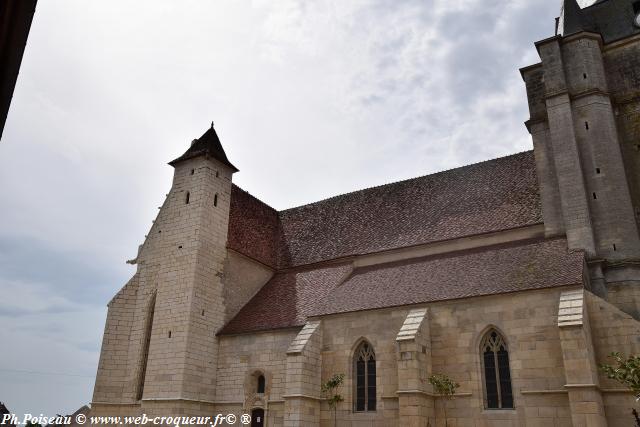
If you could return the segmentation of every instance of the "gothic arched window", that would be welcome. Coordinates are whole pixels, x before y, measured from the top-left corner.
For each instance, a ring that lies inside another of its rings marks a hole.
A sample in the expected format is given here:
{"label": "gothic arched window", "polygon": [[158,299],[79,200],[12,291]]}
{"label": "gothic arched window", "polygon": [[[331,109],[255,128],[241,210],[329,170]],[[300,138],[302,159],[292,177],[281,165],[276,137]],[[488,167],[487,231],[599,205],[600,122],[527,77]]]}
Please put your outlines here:
{"label": "gothic arched window", "polygon": [[354,407],[355,411],[376,411],[376,366],[375,353],[371,345],[365,341],[360,344],[356,350],[354,357],[355,397],[355,403]]}
{"label": "gothic arched window", "polygon": [[493,328],[487,332],[482,341],[481,350],[484,378],[485,404],[487,409],[514,409],[514,404],[512,390],[509,361],[508,349],[505,341],[500,333]]}
{"label": "gothic arched window", "polygon": [[257,381],[257,393],[262,394],[266,393],[265,392],[265,379],[264,375],[259,375]]}

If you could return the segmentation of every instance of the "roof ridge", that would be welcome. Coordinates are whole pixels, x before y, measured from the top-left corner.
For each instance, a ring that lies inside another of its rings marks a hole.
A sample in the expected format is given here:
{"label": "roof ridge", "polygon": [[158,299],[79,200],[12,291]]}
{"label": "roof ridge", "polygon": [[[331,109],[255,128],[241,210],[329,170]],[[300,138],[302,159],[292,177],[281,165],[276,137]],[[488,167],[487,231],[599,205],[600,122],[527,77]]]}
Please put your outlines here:
{"label": "roof ridge", "polygon": [[435,176],[474,166],[506,159],[507,158],[520,156],[524,154],[533,153],[533,150],[526,150],[507,155],[480,161],[435,172],[410,178],[408,178],[383,184],[363,188],[332,196],[309,203],[277,211],[279,214],[318,204],[342,197],[352,195],[356,193],[368,191],[388,186],[407,182],[423,178]]}

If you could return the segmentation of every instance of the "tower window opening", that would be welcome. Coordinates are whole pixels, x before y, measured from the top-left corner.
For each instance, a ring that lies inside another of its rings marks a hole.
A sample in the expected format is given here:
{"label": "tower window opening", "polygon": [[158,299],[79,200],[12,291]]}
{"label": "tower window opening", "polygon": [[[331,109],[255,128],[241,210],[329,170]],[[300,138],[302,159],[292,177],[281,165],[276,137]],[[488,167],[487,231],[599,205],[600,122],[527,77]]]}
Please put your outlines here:
{"label": "tower window opening", "polygon": [[595,192],[593,194],[593,199],[596,200],[597,198],[597,196]]}
{"label": "tower window opening", "polygon": [[193,169],[191,169],[191,173],[190,171],[191,175],[194,175],[195,170]]}
{"label": "tower window opening", "polygon": [[190,200],[190,192],[188,192],[186,193],[185,204],[189,204]]}
{"label": "tower window opening", "polygon": [[600,174],[601,172],[600,168],[596,168],[596,174]]}
{"label": "tower window opening", "polygon": [[171,338],[172,337],[172,333],[170,330],[168,333],[168,338]]}
{"label": "tower window opening", "polygon": [[216,207],[218,202],[218,194],[215,194],[214,197],[214,202],[213,200],[214,207]]}
{"label": "tower window opening", "polygon": [[219,171],[216,171],[216,172],[215,176],[218,177],[219,177]]}
{"label": "tower window opening", "polygon": [[260,375],[257,380],[257,393],[262,394],[266,393],[265,392],[265,385],[266,383],[264,375]]}
{"label": "tower window opening", "polygon": [[616,251],[617,251],[617,247],[616,244],[613,244],[613,250]]}
{"label": "tower window opening", "polygon": [[587,79],[587,74],[585,73],[583,73],[583,79],[587,80],[585,79]]}
{"label": "tower window opening", "polygon": [[205,314],[205,310],[201,310],[203,311],[201,313],[203,317]]}
{"label": "tower window opening", "polygon": [[635,146],[635,150],[638,151],[640,151],[640,144],[636,144]]}
{"label": "tower window opening", "polygon": [[589,123],[585,121],[585,129],[588,130],[589,130]]}

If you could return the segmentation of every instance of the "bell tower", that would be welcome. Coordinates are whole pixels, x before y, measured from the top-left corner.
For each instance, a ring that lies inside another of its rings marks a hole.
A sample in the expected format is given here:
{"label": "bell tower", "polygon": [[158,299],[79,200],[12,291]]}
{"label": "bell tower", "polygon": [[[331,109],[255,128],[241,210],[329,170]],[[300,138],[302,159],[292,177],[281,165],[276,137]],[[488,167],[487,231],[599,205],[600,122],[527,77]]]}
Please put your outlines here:
{"label": "bell tower", "polygon": [[158,413],[178,406],[182,408],[194,406],[190,413],[206,412],[206,403],[215,400],[217,344],[216,333],[223,324],[225,315],[222,277],[226,248],[232,176],[238,170],[229,162],[213,125],[201,137],[193,141],[184,154],[169,163],[175,169],[172,186],[149,233],[132,263],[138,264],[136,274],[110,303],[94,395],[94,408],[102,403],[127,405],[148,414]]}

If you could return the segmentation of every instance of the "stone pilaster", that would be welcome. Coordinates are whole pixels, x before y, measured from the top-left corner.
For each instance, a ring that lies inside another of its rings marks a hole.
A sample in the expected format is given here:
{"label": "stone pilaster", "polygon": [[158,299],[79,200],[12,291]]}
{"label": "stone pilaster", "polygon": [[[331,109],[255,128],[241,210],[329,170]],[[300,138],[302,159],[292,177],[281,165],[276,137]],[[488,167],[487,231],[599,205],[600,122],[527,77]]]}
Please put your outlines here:
{"label": "stone pilaster", "polygon": [[397,357],[398,377],[399,416],[400,426],[427,426],[430,420],[435,421],[434,399],[431,393],[431,388],[427,379],[431,369],[431,344],[429,327],[428,308],[412,309],[408,314],[396,338],[398,352]]}
{"label": "stone pilaster", "polygon": [[558,317],[558,323],[566,381],[565,387],[568,391],[569,397],[572,421],[574,427],[603,427],[607,426],[603,401],[599,386],[598,371],[594,355],[594,351],[584,297],[584,290],[564,291],[560,297]]}
{"label": "stone pilaster", "polygon": [[301,426],[319,426],[320,422],[321,382],[321,358],[322,336],[321,322],[317,320],[307,321],[307,323],[292,342],[287,352],[286,370],[285,403],[285,412],[284,425],[288,427]]}

